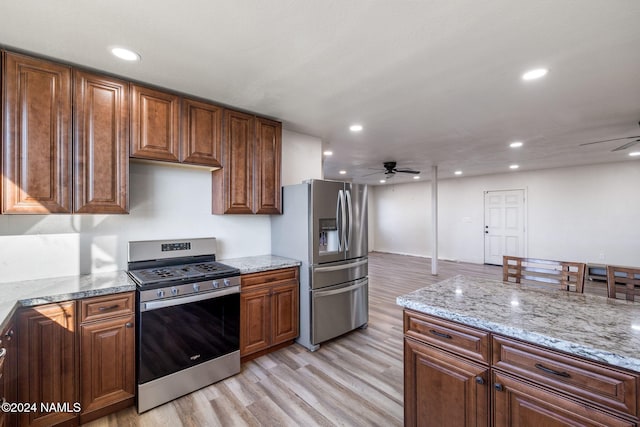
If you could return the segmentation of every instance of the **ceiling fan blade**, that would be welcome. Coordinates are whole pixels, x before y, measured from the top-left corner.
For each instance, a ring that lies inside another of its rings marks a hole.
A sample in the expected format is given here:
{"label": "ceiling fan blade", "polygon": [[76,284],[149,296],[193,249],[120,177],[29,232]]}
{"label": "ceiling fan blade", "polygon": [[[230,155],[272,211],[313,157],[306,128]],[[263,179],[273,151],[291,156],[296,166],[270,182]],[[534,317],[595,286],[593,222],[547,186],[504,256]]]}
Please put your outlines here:
{"label": "ceiling fan blade", "polygon": [[636,136],[633,136],[618,138],[611,139],[598,141],[591,142],[579,144],[579,146],[584,146],[594,144],[619,140],[630,139],[636,138],[640,138],[640,135]]}
{"label": "ceiling fan blade", "polygon": [[632,141],[616,148],[610,151],[612,151],[612,152],[625,150],[626,149],[640,142],[640,139],[634,141]]}
{"label": "ceiling fan blade", "polygon": [[[367,174],[361,176],[363,177],[367,177],[373,175],[381,174],[385,172],[381,170],[377,170],[379,171]],[[371,169],[370,167],[369,169]]]}
{"label": "ceiling fan blade", "polygon": [[396,172],[406,173],[413,174],[419,174],[422,172],[413,170],[405,169],[396,169]]}

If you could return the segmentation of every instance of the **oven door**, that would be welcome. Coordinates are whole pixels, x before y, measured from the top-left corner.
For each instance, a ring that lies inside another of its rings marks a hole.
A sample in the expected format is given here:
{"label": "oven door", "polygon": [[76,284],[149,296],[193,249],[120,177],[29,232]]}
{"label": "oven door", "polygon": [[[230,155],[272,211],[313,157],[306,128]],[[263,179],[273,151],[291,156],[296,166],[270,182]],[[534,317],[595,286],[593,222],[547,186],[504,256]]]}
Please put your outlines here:
{"label": "oven door", "polygon": [[140,304],[138,323],[138,383],[143,384],[153,380],[239,350],[239,330],[240,288],[237,286],[232,288],[201,294],[158,301],[145,302]]}

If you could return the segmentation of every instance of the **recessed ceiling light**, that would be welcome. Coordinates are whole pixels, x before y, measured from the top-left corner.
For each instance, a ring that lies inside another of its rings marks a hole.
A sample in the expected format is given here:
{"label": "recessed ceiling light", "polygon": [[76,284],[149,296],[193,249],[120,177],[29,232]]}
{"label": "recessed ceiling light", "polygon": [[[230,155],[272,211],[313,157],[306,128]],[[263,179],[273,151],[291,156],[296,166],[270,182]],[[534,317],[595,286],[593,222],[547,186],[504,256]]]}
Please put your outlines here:
{"label": "recessed ceiling light", "polygon": [[382,179],[378,182],[382,183],[386,183],[386,180]]}
{"label": "recessed ceiling light", "polygon": [[462,175],[463,172],[460,170],[458,170],[453,173],[456,175]]}
{"label": "recessed ceiling light", "polygon": [[512,169],[518,169],[519,167],[519,165],[515,164],[513,164],[509,166],[511,170]]}
{"label": "recessed ceiling light", "polygon": [[329,150],[325,151],[322,153],[326,156],[330,156],[333,155],[333,152]]}
{"label": "recessed ceiling light", "polygon": [[513,142],[510,145],[511,148],[518,148],[523,146],[523,142],[517,141]]}
{"label": "recessed ceiling light", "polygon": [[636,156],[640,156],[640,152],[631,152],[630,151],[629,156],[636,157]]}
{"label": "recessed ceiling light", "polygon": [[119,47],[115,47],[111,49],[111,53],[115,56],[121,59],[128,61],[139,61],[141,58],[139,54],[131,50],[124,48]]}
{"label": "recessed ceiling light", "polygon": [[340,169],[339,174],[343,175],[347,173],[347,171],[345,170],[341,170]]}
{"label": "recessed ceiling light", "polygon": [[363,126],[358,124],[353,124],[355,125],[351,125],[349,129],[353,132],[359,132],[363,130]]}
{"label": "recessed ceiling light", "polygon": [[415,180],[419,180],[420,178],[420,176],[414,176],[413,179]]}
{"label": "recessed ceiling light", "polygon": [[544,68],[537,68],[539,69],[535,69],[528,71],[522,75],[522,79],[525,80],[533,80],[538,79],[544,76],[548,73],[548,70]]}

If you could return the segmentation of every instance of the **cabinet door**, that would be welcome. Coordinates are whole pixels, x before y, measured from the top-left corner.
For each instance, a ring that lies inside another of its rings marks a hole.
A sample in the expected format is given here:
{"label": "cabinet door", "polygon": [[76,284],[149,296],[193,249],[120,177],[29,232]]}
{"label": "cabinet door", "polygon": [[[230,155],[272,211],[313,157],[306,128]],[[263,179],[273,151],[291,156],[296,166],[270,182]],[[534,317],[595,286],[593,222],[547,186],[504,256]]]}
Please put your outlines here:
{"label": "cabinet door", "polygon": [[22,214],[71,213],[71,208],[71,129],[71,72],[70,67],[5,51],[3,63],[3,180],[3,213]]}
{"label": "cabinet door", "polygon": [[488,368],[465,360],[430,346],[405,338],[404,356],[405,376],[405,426],[489,426],[489,386]]}
{"label": "cabinet door", "polygon": [[80,388],[82,412],[81,419],[83,423],[103,415],[98,413],[92,418],[88,414],[129,399],[131,404],[135,395],[135,340],[134,315],[127,316],[80,324],[80,371],[81,377]]}
{"label": "cabinet door", "polygon": [[132,95],[131,109],[131,157],[178,162],[179,158],[179,110],[180,98],[176,95],[132,84],[131,91]]}
{"label": "cabinet door", "polygon": [[213,190],[212,200],[213,204],[213,214],[253,214],[253,165],[254,133],[254,116],[230,110],[224,110],[224,122],[225,134],[223,148],[223,169],[212,172]]}
{"label": "cabinet door", "polygon": [[273,288],[271,297],[272,341],[273,345],[292,340],[298,336],[299,332],[299,319],[298,310],[299,304],[298,300],[299,288],[297,280],[286,285],[276,286]]}
{"label": "cabinet door", "polygon": [[[0,358],[0,401],[13,402],[17,402],[17,380],[16,376],[17,362],[16,342],[13,324],[9,324],[0,335],[0,352],[4,352],[4,356]],[[0,411],[0,427],[16,425],[17,414]]]}
{"label": "cabinet door", "polygon": [[[75,333],[75,302],[51,304],[22,310],[18,312],[18,357],[20,362],[18,366],[18,402],[53,403],[68,403],[72,409],[74,404],[78,401],[75,382],[76,378]],[[38,407],[36,412],[19,413],[18,425],[23,426],[51,426],[76,418],[77,414],[70,412],[40,412]]]}
{"label": "cabinet door", "polygon": [[282,130],[281,123],[262,118],[256,118],[255,161],[255,165],[254,212],[258,214],[281,214],[281,190],[280,186],[281,164],[281,138]]}
{"label": "cabinet door", "polygon": [[626,426],[635,426],[636,424],[570,399],[561,394],[549,391],[529,384],[510,376],[493,371],[493,380],[494,425],[498,427],[505,426],[541,426],[550,427],[573,426],[607,426],[611,427]]}
{"label": "cabinet door", "polygon": [[129,120],[129,87],[127,82],[76,70],[74,74],[74,199],[74,211],[80,213],[128,213],[128,166]]}
{"label": "cabinet door", "polygon": [[270,314],[271,310],[270,303],[270,288],[266,287],[262,287],[257,289],[241,293],[240,320],[241,329],[240,336],[240,357],[268,348],[271,342],[270,337]]}
{"label": "cabinet door", "polygon": [[189,163],[209,166],[214,167],[221,167],[222,121],[222,108],[214,105],[189,99],[183,99],[182,108],[182,127],[181,147],[182,152],[181,159],[184,163]]}

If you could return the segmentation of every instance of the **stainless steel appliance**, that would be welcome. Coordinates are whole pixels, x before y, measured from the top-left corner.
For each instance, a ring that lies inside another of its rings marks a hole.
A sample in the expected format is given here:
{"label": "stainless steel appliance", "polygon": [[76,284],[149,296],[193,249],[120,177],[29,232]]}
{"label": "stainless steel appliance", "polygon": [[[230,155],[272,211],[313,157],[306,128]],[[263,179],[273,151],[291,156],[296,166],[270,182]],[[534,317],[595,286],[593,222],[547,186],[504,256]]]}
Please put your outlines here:
{"label": "stainless steel appliance", "polygon": [[271,217],[272,253],[301,260],[300,297],[300,335],[297,341],[312,351],[316,350],[320,343],[360,327],[366,327],[368,320],[368,289],[367,186],[333,181],[311,180],[300,184],[283,187],[283,214]]}
{"label": "stainless steel appliance", "polygon": [[129,242],[128,273],[137,284],[137,408],[140,413],[232,375],[240,371],[239,336],[240,300],[240,270],[215,261],[216,238],[199,238],[195,239],[142,241]]}

